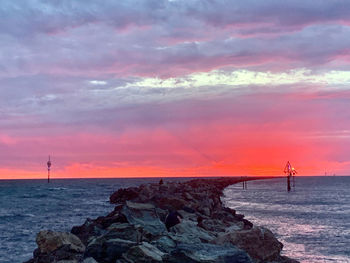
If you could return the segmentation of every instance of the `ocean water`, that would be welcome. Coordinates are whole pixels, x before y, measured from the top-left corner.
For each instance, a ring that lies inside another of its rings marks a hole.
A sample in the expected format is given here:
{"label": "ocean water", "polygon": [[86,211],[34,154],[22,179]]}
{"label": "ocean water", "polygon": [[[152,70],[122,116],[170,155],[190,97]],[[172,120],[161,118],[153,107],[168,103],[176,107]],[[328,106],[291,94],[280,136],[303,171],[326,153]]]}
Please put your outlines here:
{"label": "ocean water", "polygon": [[268,180],[252,181],[248,182],[248,190],[242,190],[242,184],[232,185],[225,189],[223,199],[227,206],[236,209],[238,213],[244,214],[246,219],[250,220],[256,225],[264,226],[270,229],[284,245],[283,254],[296,259],[303,263],[350,263],[350,177],[332,177],[296,177],[295,188],[290,192],[286,192],[286,178]]}
{"label": "ocean water", "polygon": [[[241,184],[233,185],[227,188],[223,200],[229,206],[244,214],[255,224],[265,226],[272,230],[285,245],[283,253],[304,263],[337,262],[341,263],[350,262],[350,177],[327,177],[307,178],[297,178],[295,190],[287,194],[285,179],[277,179],[248,182],[248,190],[243,190]],[[139,185],[143,183],[158,182],[158,178],[152,179],[87,179],[53,180],[49,184],[44,180],[0,180],[0,263],[19,263],[31,258],[33,251],[36,247],[35,238],[37,233],[44,228],[59,231],[70,231],[72,226],[81,225],[87,217],[94,218],[108,213],[114,208],[109,203],[109,195],[119,188]],[[172,181],[183,181],[189,179],[181,178],[166,179]]]}

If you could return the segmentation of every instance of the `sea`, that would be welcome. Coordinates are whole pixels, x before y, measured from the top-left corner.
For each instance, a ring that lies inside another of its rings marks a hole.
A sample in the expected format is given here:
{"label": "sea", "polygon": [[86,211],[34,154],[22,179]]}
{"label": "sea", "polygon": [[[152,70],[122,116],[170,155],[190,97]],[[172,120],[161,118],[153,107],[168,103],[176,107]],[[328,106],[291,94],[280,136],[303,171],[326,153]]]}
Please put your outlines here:
{"label": "sea", "polygon": [[225,188],[223,200],[227,206],[242,214],[255,225],[264,226],[271,230],[284,245],[282,254],[298,260],[303,263],[350,263],[350,176],[321,176],[319,177],[296,177],[294,186],[290,192],[287,191],[287,179],[283,178],[254,181],[247,182],[247,190],[243,190],[242,183]]}
{"label": "sea", "polygon": [[[326,263],[331,262],[350,263],[350,177],[298,177],[295,181],[295,187],[287,193],[285,178],[254,181],[249,181],[247,190],[242,189],[242,184],[232,185],[225,189],[222,200],[228,206],[235,209],[256,225],[267,227],[273,232],[284,245],[283,254],[296,259],[303,263]],[[148,183],[158,182],[159,178],[135,179],[62,179],[52,180],[49,184],[44,180],[0,180],[0,263],[21,263],[31,258],[33,251],[36,247],[35,239],[36,235],[40,230],[47,229],[58,231],[69,231],[74,226],[83,224],[87,218],[94,218],[107,214],[113,210],[113,205],[109,204],[109,196],[118,189]],[[190,178],[170,178],[163,181],[184,181]]]}

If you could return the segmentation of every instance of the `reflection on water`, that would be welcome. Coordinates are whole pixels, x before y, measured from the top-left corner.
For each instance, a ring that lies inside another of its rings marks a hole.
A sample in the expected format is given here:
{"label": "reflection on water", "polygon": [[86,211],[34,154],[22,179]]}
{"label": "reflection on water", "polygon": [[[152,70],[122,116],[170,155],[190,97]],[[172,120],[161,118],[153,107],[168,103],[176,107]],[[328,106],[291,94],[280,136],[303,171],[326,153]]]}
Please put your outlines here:
{"label": "reflection on water", "polygon": [[286,184],[285,179],[276,179],[248,182],[248,190],[243,190],[240,185],[234,185],[227,188],[224,193],[225,197],[223,199],[227,206],[236,209],[239,213],[243,213],[247,219],[258,225],[265,226],[275,233],[278,238],[284,245],[283,254],[299,260],[304,263],[326,263],[331,262],[350,263],[350,193],[348,189],[350,188],[350,177],[299,177],[296,181],[296,186],[295,190],[289,193],[286,190]]}

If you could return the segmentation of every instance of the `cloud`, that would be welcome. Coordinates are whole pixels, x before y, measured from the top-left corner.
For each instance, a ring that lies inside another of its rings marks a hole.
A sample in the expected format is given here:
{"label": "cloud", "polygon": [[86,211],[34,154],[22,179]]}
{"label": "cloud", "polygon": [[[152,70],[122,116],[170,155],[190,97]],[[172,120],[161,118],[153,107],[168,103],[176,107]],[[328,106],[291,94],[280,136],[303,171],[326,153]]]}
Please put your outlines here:
{"label": "cloud", "polygon": [[[30,34],[34,32],[51,33],[59,32],[91,23],[103,23],[108,24],[118,29],[124,29],[134,25],[139,27],[159,25],[171,29],[181,29],[182,25],[190,26],[189,22],[214,27],[227,27],[232,26],[237,28],[246,27],[259,27],[264,24],[268,27],[301,28],[310,24],[329,23],[346,23],[349,19],[349,3],[345,1],[323,1],[316,4],[312,1],[286,1],[270,0],[262,2],[252,1],[236,2],[228,2],[223,0],[207,1],[173,1],[161,0],[115,1],[107,0],[97,4],[94,0],[74,1],[66,0],[50,2],[39,0],[23,1],[12,1],[6,0],[1,3],[1,13],[5,23],[2,23],[1,31],[15,35]],[[13,24],[17,27],[9,26]]]}
{"label": "cloud", "polygon": [[223,68],[228,66],[237,68],[267,70],[280,70],[301,68],[338,67],[348,70],[349,29],[346,23],[348,19],[347,2],[341,1],[321,2],[316,5],[312,2],[284,1],[249,2],[230,4],[224,1],[105,1],[99,5],[92,1],[61,1],[57,2],[37,1],[3,1],[0,10],[3,20],[0,30],[1,50],[0,77],[35,75],[85,76],[91,79],[100,79],[108,74],[119,77],[146,76],[166,78]]}
{"label": "cloud", "polygon": [[103,86],[107,84],[107,82],[102,80],[92,80],[88,82],[90,83],[90,84],[99,86],[102,85]]}

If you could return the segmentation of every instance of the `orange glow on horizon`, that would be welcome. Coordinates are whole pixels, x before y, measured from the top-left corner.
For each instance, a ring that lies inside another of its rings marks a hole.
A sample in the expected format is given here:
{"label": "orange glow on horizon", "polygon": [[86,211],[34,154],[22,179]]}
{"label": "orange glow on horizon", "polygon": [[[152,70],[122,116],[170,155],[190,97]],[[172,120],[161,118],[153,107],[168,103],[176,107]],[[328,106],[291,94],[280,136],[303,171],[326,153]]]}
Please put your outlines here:
{"label": "orange glow on horizon", "polygon": [[[350,170],[350,162],[346,158],[349,154],[349,143],[350,131],[340,120],[329,126],[329,121],[335,119],[335,114],[330,114],[323,101],[312,102],[318,97],[268,94],[258,94],[214,101],[207,104],[197,104],[191,101],[187,105],[169,104],[153,109],[148,120],[136,120],[127,124],[121,129],[113,127],[81,130],[68,129],[49,136],[40,134],[11,136],[4,134],[0,136],[0,142],[7,150],[0,172],[0,179],[12,179],[47,178],[46,165],[47,155],[52,154],[52,178],[93,178],[180,177],[231,176],[284,176],[283,170],[288,159],[298,172],[298,176],[323,175],[326,169],[328,174],[347,175]],[[290,100],[298,104],[290,108]],[[19,170],[17,160],[23,161]],[[164,117],[158,114],[164,111]],[[320,113],[325,113],[319,118]]]}
{"label": "orange glow on horizon", "polygon": [[[198,177],[221,176],[284,176],[283,170],[286,162],[290,161],[298,172],[298,176],[323,175],[326,167],[329,174],[345,174],[350,166],[350,162],[327,161],[327,154],[332,153],[332,149],[324,145],[292,133],[267,131],[251,132],[255,128],[249,127],[248,131],[234,132],[231,127],[219,126],[221,127],[207,127],[208,133],[221,135],[214,140],[209,138],[205,133],[200,133],[197,137],[197,128],[188,133],[193,133],[193,139],[187,141],[166,131],[157,131],[151,134],[130,133],[119,140],[122,147],[111,144],[110,148],[104,148],[104,145],[109,145],[108,141],[116,141],[113,137],[102,138],[103,142],[102,149],[97,149],[99,143],[95,137],[83,137],[81,144],[86,145],[83,149],[97,150],[111,154],[110,161],[103,163],[98,160],[94,162],[74,162],[63,165],[58,158],[53,157],[53,162],[51,178],[123,178],[156,177]],[[0,168],[0,179],[47,179],[46,161],[43,157],[42,166],[24,170],[13,168]],[[122,148],[122,154],[113,157],[113,148]],[[113,162],[113,158],[120,159],[122,157],[130,158],[117,164]],[[140,156],[140,161],[134,160],[134,156]],[[82,155],[79,150],[74,155]],[[133,145],[130,147],[123,146],[128,144]],[[148,138],[152,138],[151,142]]]}
{"label": "orange glow on horizon", "polygon": [[[169,169],[153,167],[98,167],[90,165],[73,164],[62,170],[52,170],[50,179],[66,179],[89,178],[143,178],[178,177],[205,177],[238,176],[284,176],[283,169],[282,171],[283,165],[259,165],[246,167],[242,166],[228,165],[217,163],[212,164],[212,165],[182,169]],[[25,179],[47,179],[47,171],[43,170],[30,172],[21,170],[9,169],[0,169],[0,180]],[[300,173],[296,176],[320,176],[324,175],[324,170],[314,165],[297,167],[304,173]],[[334,163],[332,165],[338,167],[337,171],[340,171],[343,165]]]}

